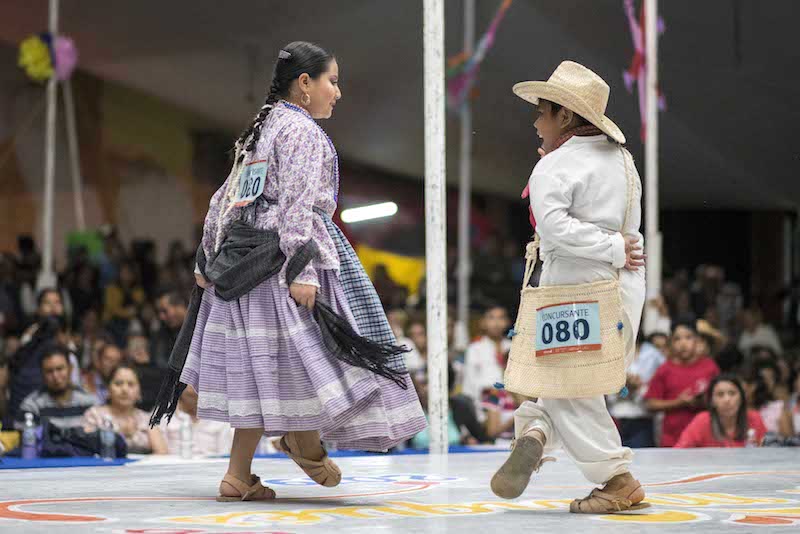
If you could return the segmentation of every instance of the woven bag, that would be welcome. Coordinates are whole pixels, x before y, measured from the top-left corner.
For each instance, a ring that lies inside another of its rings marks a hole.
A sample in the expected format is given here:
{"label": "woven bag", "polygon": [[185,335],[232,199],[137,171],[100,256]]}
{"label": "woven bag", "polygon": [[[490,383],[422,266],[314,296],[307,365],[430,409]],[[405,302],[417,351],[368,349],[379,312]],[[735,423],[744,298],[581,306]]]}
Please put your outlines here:
{"label": "woven bag", "polygon": [[[631,350],[635,337],[631,331],[630,322],[622,304],[618,274],[615,279],[583,284],[540,287],[528,287],[538,256],[539,238],[538,233],[526,249],[526,267],[520,303],[507,367],[505,373],[505,389],[528,397],[555,398],[584,398],[620,392],[626,382],[626,355]],[[627,225],[632,203],[634,183],[631,157],[627,150],[621,148],[627,180],[627,204],[623,230]]]}

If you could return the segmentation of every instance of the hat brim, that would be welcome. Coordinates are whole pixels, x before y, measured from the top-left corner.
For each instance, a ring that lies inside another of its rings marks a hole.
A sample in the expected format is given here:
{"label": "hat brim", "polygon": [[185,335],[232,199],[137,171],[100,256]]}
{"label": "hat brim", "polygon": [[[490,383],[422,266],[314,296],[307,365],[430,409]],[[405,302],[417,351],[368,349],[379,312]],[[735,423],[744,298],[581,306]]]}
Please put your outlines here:
{"label": "hat brim", "polygon": [[617,142],[623,145],[626,141],[625,136],[619,127],[607,116],[597,113],[579,96],[567,88],[546,81],[528,81],[518,83],[513,86],[513,91],[517,96],[534,105],[538,105],[540,98],[559,104],[576,113],[591,123]]}

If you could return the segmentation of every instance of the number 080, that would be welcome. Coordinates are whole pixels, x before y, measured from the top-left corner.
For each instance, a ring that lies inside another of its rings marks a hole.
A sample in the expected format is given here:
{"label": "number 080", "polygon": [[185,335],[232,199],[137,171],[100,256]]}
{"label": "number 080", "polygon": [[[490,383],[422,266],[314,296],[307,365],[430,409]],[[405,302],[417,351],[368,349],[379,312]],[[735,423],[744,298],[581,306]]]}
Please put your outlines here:
{"label": "number 080", "polygon": [[590,334],[590,327],[588,322],[584,319],[578,319],[572,325],[571,333],[570,330],[570,323],[566,321],[558,321],[553,327],[553,323],[544,323],[542,330],[542,343],[547,344],[552,343],[554,338],[560,343],[566,343],[573,337],[577,340],[582,341],[587,339]]}

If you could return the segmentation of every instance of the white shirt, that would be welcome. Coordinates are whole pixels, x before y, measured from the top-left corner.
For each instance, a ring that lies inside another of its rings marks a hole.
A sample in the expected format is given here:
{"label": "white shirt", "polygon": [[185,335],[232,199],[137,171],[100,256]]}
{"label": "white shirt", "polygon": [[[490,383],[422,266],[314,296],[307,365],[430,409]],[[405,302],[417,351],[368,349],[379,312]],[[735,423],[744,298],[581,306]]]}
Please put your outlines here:
{"label": "white shirt", "polygon": [[766,324],[760,324],[753,333],[745,331],[741,334],[738,346],[739,350],[747,357],[754,347],[765,347],[771,349],[775,354],[779,356],[783,354],[783,348],[778,335],[772,327]]}
{"label": "white shirt", "polygon": [[[579,284],[612,279],[619,273],[623,305],[630,321],[634,336],[638,331],[645,299],[645,270],[629,271],[623,269],[626,260],[624,238],[620,232],[626,214],[628,187],[622,152],[618,146],[609,142],[604,135],[584,137],[572,137],[559,148],[543,157],[534,168],[529,181],[531,204],[541,241],[540,248],[543,264],[540,286]],[[643,237],[639,231],[641,223],[641,181],[634,164],[629,170],[633,175],[632,206],[624,233],[639,236],[639,244],[644,246]],[[634,350],[627,359],[632,360]]]}
{"label": "white shirt", "polygon": [[[463,376],[463,386],[462,393],[472,398],[476,403],[480,403],[483,389],[493,388],[496,383],[504,383],[504,368],[498,360],[498,347],[489,337],[485,336],[469,345],[465,354]],[[510,340],[503,338],[500,342],[499,351],[504,352],[509,352],[511,344]]]}
{"label": "white shirt", "polygon": [[646,393],[648,384],[657,370],[666,360],[665,356],[653,345],[649,343],[642,343],[637,356],[628,368],[628,374],[638,376],[642,384],[636,393],[624,398],[617,396],[609,396],[610,414],[616,418],[643,418],[651,415],[645,406],[643,398]]}

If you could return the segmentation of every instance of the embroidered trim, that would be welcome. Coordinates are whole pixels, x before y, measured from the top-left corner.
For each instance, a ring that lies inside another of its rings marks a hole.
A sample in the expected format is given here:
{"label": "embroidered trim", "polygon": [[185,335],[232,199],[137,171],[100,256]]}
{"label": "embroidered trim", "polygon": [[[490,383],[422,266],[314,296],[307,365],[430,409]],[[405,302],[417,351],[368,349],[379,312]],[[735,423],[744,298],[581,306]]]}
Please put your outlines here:
{"label": "embroidered trim", "polygon": [[287,339],[314,328],[316,324],[312,322],[306,323],[298,323],[287,329],[265,328],[252,328],[248,329],[232,328],[227,328],[226,326],[212,323],[206,323],[205,332],[210,333],[224,334],[229,339],[239,339],[247,337],[261,337],[274,340]]}

